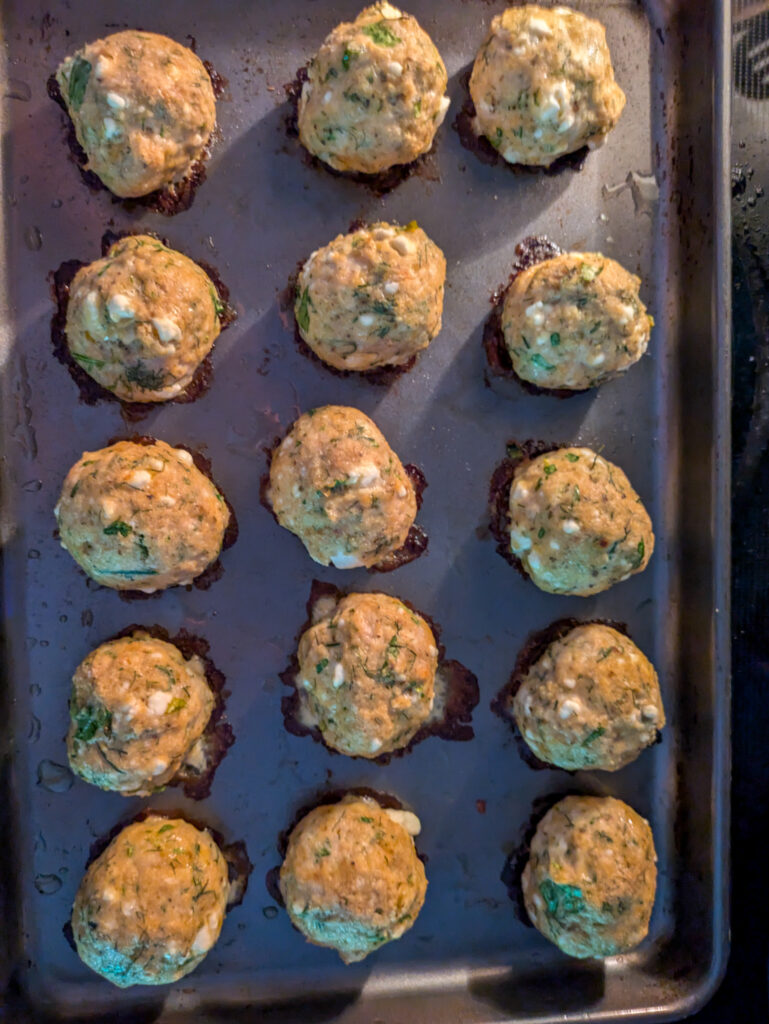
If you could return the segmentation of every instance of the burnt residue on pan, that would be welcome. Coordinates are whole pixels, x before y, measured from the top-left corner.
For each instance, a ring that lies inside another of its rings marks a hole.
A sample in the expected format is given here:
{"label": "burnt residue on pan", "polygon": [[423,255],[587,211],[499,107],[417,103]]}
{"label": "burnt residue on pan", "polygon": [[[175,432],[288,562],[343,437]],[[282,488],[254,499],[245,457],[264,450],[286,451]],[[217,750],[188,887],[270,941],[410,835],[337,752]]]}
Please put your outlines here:
{"label": "burnt residue on pan", "polygon": [[605,625],[629,637],[627,624],[608,619],[597,619],[579,620],[571,617],[557,620],[543,629],[529,634],[517,657],[514,668],[507,683],[490,703],[491,710],[511,727],[518,752],[525,763],[534,770],[549,769],[565,771],[571,776],[576,772],[555,766],[538,758],[527,744],[518,727],[513,712],[513,700],[523,681],[532,667],[546,652],[550,645],[562,639],[576,627],[584,625]]}
{"label": "burnt residue on pan", "polygon": [[[325,370],[340,378],[358,378],[379,386],[389,387],[401,376],[409,372],[416,365],[417,353],[403,364],[383,366],[368,370],[345,370],[332,366],[320,358],[310,347],[302,337],[294,312],[298,280],[306,260],[300,260],[289,278],[285,288],[278,293],[278,306],[281,321],[288,330],[292,330],[295,344],[302,355],[319,365]],[[351,222],[347,233],[351,234],[368,226],[367,222],[361,219],[357,219]]]}
{"label": "burnt residue on pan", "polygon": [[[199,471],[211,481],[223,499],[229,512],[229,520],[223,536],[222,551],[227,550],[236,542],[239,531],[238,521],[234,509],[226,495],[216,482],[211,472],[211,461],[199,451],[182,444],[172,446],[186,451],[192,456],[194,464]],[[223,575],[224,568],[219,557],[187,585],[187,589],[195,588],[201,590],[206,590]],[[146,593],[140,590],[125,589],[116,591],[121,600],[126,601],[146,600],[159,597],[163,592],[162,590]],[[156,443],[156,438],[145,435],[133,435],[128,437],[117,437],[109,439],[107,446],[123,441],[129,441],[141,445],[150,446]]]}
{"label": "burnt residue on pan", "polygon": [[486,137],[476,133],[474,125],[476,110],[469,91],[469,85],[472,69],[471,65],[466,67],[460,75],[460,83],[464,97],[462,105],[453,122],[453,126],[459,136],[462,146],[474,153],[481,162],[490,165],[501,165],[514,174],[544,174],[550,176],[556,176],[568,170],[580,172],[590,151],[587,145],[574,152],[565,154],[547,166],[512,164],[506,161]]}
{"label": "burnt residue on pan", "polygon": [[489,370],[494,376],[513,380],[528,393],[536,395],[546,395],[564,399],[582,393],[587,389],[560,389],[544,387],[522,379],[514,369],[505,342],[502,327],[502,319],[505,297],[509,288],[518,275],[528,268],[560,254],[563,250],[544,236],[527,236],[516,246],[515,257],[507,283],[499,286],[490,296],[492,310],[484,326],[483,335],[483,345]]}
{"label": "burnt residue on pan", "polygon": [[[285,907],[279,883],[281,865],[287,853],[290,838],[292,833],[301,820],[318,807],[341,802],[345,797],[350,796],[372,799],[384,809],[402,810],[406,809],[400,800],[391,794],[381,792],[366,786],[320,791],[296,811],[290,824],[278,834],[276,845],[282,862],[268,870],[265,877],[266,888],[273,900],[281,907]],[[417,854],[422,863],[427,863],[428,858],[417,850]]]}
{"label": "burnt residue on pan", "polygon": [[[429,540],[427,532],[415,522],[411,527],[403,545],[366,570],[371,573],[388,573],[419,558],[428,548]],[[270,446],[263,449],[267,459],[267,469],[260,479],[260,504],[267,510],[278,525],[282,526],[273,508],[269,497],[270,485],[270,468],[273,456],[286,435],[275,438]],[[424,491],[428,485],[424,473],[414,464],[405,464],[404,469],[414,488],[418,511],[421,507]],[[287,435],[293,427],[292,423],[286,432]]]}
{"label": "burnt residue on pan", "polygon": [[[218,139],[219,129],[215,128],[210,142],[201,160],[194,162],[185,178],[178,182],[140,197],[124,198],[116,196],[87,165],[87,156],[77,138],[76,132],[54,73],[47,79],[47,91],[49,96],[65,113],[67,128],[67,144],[84,182],[92,192],[106,191],[114,203],[121,203],[128,211],[143,208],[169,217],[190,209],[198,188],[206,179],[205,163],[210,155],[210,146]],[[210,62],[204,61],[204,65],[210,77],[215,97],[220,100],[228,83],[226,78],[216,72]]]}
{"label": "burnt residue on pan", "polygon": [[[308,166],[322,170],[334,177],[345,179],[365,186],[376,196],[380,198],[392,191],[411,176],[416,175],[434,182],[440,181],[440,176],[435,158],[436,144],[435,139],[429,151],[408,164],[396,165],[376,174],[368,174],[360,172],[344,172],[338,171],[311,154],[302,147],[303,160]],[[298,119],[298,104],[304,83],[308,80],[308,64],[297,70],[295,78],[284,86],[289,109],[285,121],[286,134],[292,139],[299,140]]]}
{"label": "burnt residue on pan", "polygon": [[206,679],[214,698],[214,706],[202,737],[205,766],[202,772],[191,765],[184,765],[180,770],[165,786],[171,787],[179,786],[188,798],[198,800],[208,798],[216,770],[235,740],[233,729],[224,719],[226,698],[229,692],[225,690],[226,677],[215,665],[209,656],[210,643],[202,637],[181,629],[175,636],[159,625],[144,625],[139,623],[128,626],[104,642],[132,636],[136,633],[143,633],[172,645],[178,649],[187,662],[196,656],[202,662]]}
{"label": "burnt residue on pan", "polygon": [[530,579],[521,561],[511,550],[509,506],[510,490],[514,476],[525,464],[539,456],[563,447],[563,445],[535,440],[527,440],[523,442],[509,441],[506,447],[507,454],[505,459],[499,464],[492,475],[489,491],[489,526],[491,534],[496,542],[496,551],[526,579]]}
{"label": "burnt residue on pan", "polygon": [[529,858],[531,846],[539,824],[550,809],[563,798],[569,795],[583,795],[563,792],[556,794],[550,794],[534,799],[532,806],[532,813],[523,828],[521,840],[506,859],[500,877],[514,906],[517,919],[527,927],[534,927],[526,910],[522,887],[522,875]]}
{"label": "burnt residue on pan", "polygon": [[[202,361],[189,384],[180,394],[163,402],[125,402],[95,380],[74,359],[68,346],[66,332],[67,311],[71,284],[79,269],[89,264],[79,260],[67,260],[48,274],[55,309],[51,321],[51,339],[55,358],[65,366],[78,388],[80,401],[87,405],[95,405],[102,401],[119,403],[123,417],[129,423],[141,422],[153,409],[166,404],[184,404],[195,401],[209,389],[213,375],[212,356],[213,348]],[[209,277],[217,293],[221,307],[218,313],[221,331],[226,330],[237,318],[237,313],[230,303],[230,292],[216,268],[203,261],[194,261]],[[128,231],[114,232],[110,230],[104,233],[101,242],[101,256],[105,257],[112,245],[123,238],[138,234],[146,234],[170,248],[168,240],[151,231]]]}
{"label": "burnt residue on pan", "polygon": [[[408,608],[426,621],[433,633],[438,651],[438,672],[445,681],[446,691],[444,717],[424,724],[405,746],[395,751],[384,753],[375,758],[360,759],[383,765],[410,752],[416,745],[431,736],[453,741],[468,741],[474,738],[472,714],[480,699],[480,692],[476,676],[458,661],[446,659],[445,648],[441,641],[441,627],[429,616],[404,599],[398,598]],[[283,684],[291,691],[280,700],[286,730],[294,736],[310,736],[314,741],[322,744],[332,755],[345,756],[327,745],[319,728],[302,722],[302,692],[296,683],[299,672],[297,652],[301,636],[316,622],[315,607],[318,602],[330,599],[336,603],[350,592],[314,579],[306,607],[307,617],[296,637],[289,665],[279,674]]]}

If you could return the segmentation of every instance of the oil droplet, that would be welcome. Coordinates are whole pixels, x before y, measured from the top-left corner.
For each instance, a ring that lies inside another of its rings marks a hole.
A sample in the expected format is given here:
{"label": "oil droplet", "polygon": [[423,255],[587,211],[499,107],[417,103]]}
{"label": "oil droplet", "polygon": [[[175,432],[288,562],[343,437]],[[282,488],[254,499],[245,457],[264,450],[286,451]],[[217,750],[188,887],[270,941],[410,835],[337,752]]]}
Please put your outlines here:
{"label": "oil droplet", "polygon": [[32,696],[38,696],[42,692],[39,684],[34,683],[29,686],[29,691]]}
{"label": "oil droplet", "polygon": [[34,560],[40,558],[40,551],[36,549],[30,549],[28,552],[28,558]]}
{"label": "oil droplet", "polygon": [[645,213],[653,217],[656,205],[659,199],[659,187],[654,174],[644,174],[634,171],[629,171],[624,182],[616,185],[602,185],[602,194],[604,198],[613,198],[630,189],[636,215]]}
{"label": "oil droplet", "polygon": [[4,98],[14,99],[26,102],[30,100],[31,96],[31,89],[28,83],[18,79],[10,78],[8,81],[6,90],[4,94]]}
{"label": "oil droplet", "polygon": [[47,640],[41,640],[40,642],[40,646],[45,648],[49,646],[49,641]]}
{"label": "oil droplet", "polygon": [[40,874],[35,877],[34,884],[39,893],[43,895],[50,895],[54,894],[60,890],[62,886],[62,881],[57,875],[51,874]]}
{"label": "oil droplet", "polygon": [[81,614],[81,626],[88,628],[93,625],[94,617],[92,610],[86,608]]}
{"label": "oil droplet", "polygon": [[30,251],[38,251],[42,248],[43,242],[43,238],[42,233],[38,227],[34,226],[30,226],[24,233],[24,238],[25,244]]}
{"label": "oil droplet", "polygon": [[27,739],[30,743],[34,743],[39,740],[41,729],[41,722],[34,714],[30,715],[30,720]]}
{"label": "oil droplet", "polygon": [[40,491],[42,487],[42,481],[35,479],[26,482],[23,486],[24,491],[32,493]]}
{"label": "oil droplet", "polygon": [[73,784],[74,780],[72,775],[67,767],[47,759],[40,761],[37,770],[37,784],[50,792],[61,793],[69,791]]}
{"label": "oil droplet", "polygon": [[279,912],[275,906],[267,906],[262,909],[263,915],[266,919],[271,920],[277,917]]}
{"label": "oil droplet", "polygon": [[66,623],[68,620],[68,616],[65,614],[63,614],[59,616],[59,622],[62,623]]}
{"label": "oil droplet", "polygon": [[63,204],[62,200],[57,198],[53,200],[51,204],[52,208],[57,209],[61,208]]}

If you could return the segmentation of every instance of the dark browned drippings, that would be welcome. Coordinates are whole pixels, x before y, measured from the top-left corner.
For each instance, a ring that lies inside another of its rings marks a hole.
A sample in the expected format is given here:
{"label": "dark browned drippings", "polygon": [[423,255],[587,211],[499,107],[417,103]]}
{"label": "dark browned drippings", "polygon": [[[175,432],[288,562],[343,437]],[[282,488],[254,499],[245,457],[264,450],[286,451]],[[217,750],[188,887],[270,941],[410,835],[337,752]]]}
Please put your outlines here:
{"label": "dark browned drippings", "polygon": [[215,98],[218,100],[227,99],[227,92],[229,85],[229,79],[216,70],[212,63],[204,59],[203,64],[210,78]]}
{"label": "dark browned drippings", "polygon": [[129,825],[142,822],[149,817],[157,817],[168,820],[181,819],[192,825],[200,831],[205,831],[209,833],[222,853],[228,865],[228,876],[230,884],[230,893],[227,905],[228,911],[241,903],[247,889],[249,877],[253,870],[253,865],[248,858],[246,845],[244,839],[227,843],[222,833],[202,820],[182,809],[169,809],[146,808],[139,813],[123,819],[91,844],[84,871],[103,853],[114,839]]}
{"label": "dark browned drippings", "polygon": [[546,652],[553,643],[562,639],[575,628],[582,625],[602,625],[610,627],[629,637],[626,624],[606,619],[579,620],[575,618],[565,618],[557,620],[541,630],[531,633],[527,638],[517,657],[515,665],[508,682],[490,703],[491,711],[509,724],[512,730],[517,749],[523,761],[535,770],[548,769],[559,769],[573,776],[574,772],[543,761],[535,755],[521,734],[513,714],[513,700],[523,681],[532,667]]}
{"label": "dark browned drippings", "polygon": [[474,123],[476,110],[468,88],[473,67],[469,66],[460,74],[460,82],[464,96],[463,104],[453,122],[453,126],[457,133],[464,148],[474,153],[482,163],[495,166],[501,165],[514,174],[544,174],[550,176],[558,175],[567,170],[578,172],[582,170],[586,159],[590,151],[588,146],[584,146],[575,152],[564,154],[547,166],[542,165],[512,164],[505,160],[485,136],[480,136],[475,132]]}
{"label": "dark browned drippings", "polygon": [[209,656],[210,644],[203,637],[190,633],[185,628],[172,636],[166,629],[158,625],[133,624],[123,629],[108,639],[113,640],[131,636],[137,632],[143,632],[154,638],[171,644],[178,649],[187,662],[195,656],[202,662],[207,683],[214,697],[214,707],[203,734],[202,739],[206,754],[206,769],[201,773],[186,765],[165,785],[170,787],[181,786],[186,796],[197,801],[209,797],[215,772],[235,739],[232,727],[224,721],[226,693],[224,689],[226,678]]}
{"label": "dark browned drippings", "polygon": [[[65,366],[78,388],[80,401],[87,405],[95,405],[103,401],[120,403],[122,417],[129,423],[136,423],[147,417],[155,407],[167,404],[186,404],[196,400],[208,391],[213,377],[212,355],[213,347],[198,367],[192,379],[181,393],[162,402],[126,402],[100,384],[85,371],[72,356],[67,342],[66,323],[71,284],[77,272],[89,264],[78,260],[67,260],[48,274],[55,309],[51,321],[51,339],[55,357]],[[229,304],[230,292],[216,268],[202,261],[193,261],[207,274],[216,290],[223,308],[218,315],[221,332],[237,319],[237,311]],[[168,241],[151,231],[115,231],[107,230],[101,239],[101,255],[105,257],[112,245],[124,238],[139,234],[145,234],[168,246]]]}
{"label": "dark browned drippings", "polygon": [[[473,739],[472,714],[480,699],[480,692],[476,676],[458,661],[446,659],[444,646],[441,641],[441,627],[431,618],[408,601],[399,597],[399,601],[427,622],[434,636],[438,653],[438,670],[447,681],[446,710],[441,720],[424,724],[406,745],[398,750],[384,753],[375,758],[356,758],[384,765],[407,754],[419,743],[433,735],[446,740],[462,742]],[[297,653],[301,636],[313,625],[313,610],[318,601],[331,596],[337,603],[348,593],[332,584],[314,580],[306,607],[308,617],[298,632],[289,664],[278,676],[290,692],[280,700],[285,729],[294,736],[308,736],[325,747],[331,754],[344,756],[327,744],[320,729],[303,724],[300,717],[301,698],[295,682],[299,672]]]}
{"label": "dark browned drippings", "polygon": [[515,475],[526,463],[539,456],[558,449],[563,445],[540,441],[528,440],[521,443],[512,440],[507,443],[507,456],[496,468],[491,479],[489,491],[489,501],[490,531],[496,542],[496,549],[500,555],[526,579],[530,579],[521,561],[511,550],[510,541],[509,499],[511,485]]}
{"label": "dark browned drippings", "polygon": [[505,297],[509,288],[518,275],[530,267],[559,255],[563,250],[544,236],[527,236],[516,246],[515,257],[507,283],[499,286],[491,295],[492,310],[484,326],[483,335],[483,345],[490,373],[496,376],[513,380],[528,393],[538,395],[547,395],[563,399],[582,393],[585,389],[560,389],[543,387],[521,378],[514,369],[504,338],[502,327],[502,316]]}
{"label": "dark browned drippings", "polygon": [[[404,810],[401,800],[391,794],[380,792],[370,787],[361,786],[319,792],[296,811],[290,824],[278,834],[276,845],[281,861],[285,859],[291,834],[302,819],[318,807],[341,802],[347,796],[367,797],[377,802],[383,809]],[[281,907],[285,907],[279,883],[281,865],[277,865],[266,872],[265,883],[267,890],[274,901]],[[427,858],[418,853],[419,859],[426,863]]]}
{"label": "dark browned drippings", "polygon": [[[142,208],[170,217],[190,209],[198,189],[206,178],[205,162],[210,154],[210,148],[206,148],[202,159],[195,162],[182,180],[140,197],[125,198],[115,195],[93,171],[87,169],[88,158],[77,138],[74,124],[70,116],[56,77],[53,73],[47,80],[47,91],[49,96],[63,111],[66,117],[68,147],[84,182],[92,192],[104,191],[110,195],[112,202],[121,204],[129,211]],[[226,87],[227,79],[217,73],[209,62],[203,62],[210,76],[215,96],[219,96],[217,91],[222,85]]]}
{"label": "dark browned drippings", "polygon": [[[430,181],[440,181],[440,175],[435,158],[436,144],[434,140],[430,150],[409,163],[396,165],[375,174],[370,174],[359,172],[343,172],[333,168],[308,152],[302,146],[302,158],[307,166],[322,170],[334,177],[346,179],[365,186],[376,196],[380,198],[397,188],[401,183],[415,174]],[[284,121],[286,133],[290,139],[299,140],[298,119],[298,105],[303,85],[308,79],[308,64],[298,70],[294,79],[284,86],[289,109]]]}
{"label": "dark browned drippings", "polygon": [[[368,568],[369,572],[388,573],[418,558],[427,550],[429,539],[425,530],[417,524],[412,524],[404,544],[395,551],[388,554],[379,562]],[[278,525],[282,525],[275,513],[269,498],[270,480],[270,469],[273,456],[284,437],[276,437],[270,447],[264,449],[267,460],[267,469],[260,479],[260,504],[267,510]],[[427,484],[426,478],[419,468],[408,463],[404,468],[414,487],[417,509],[421,508],[423,494]],[[293,422],[286,432],[286,436],[294,426]]]}
{"label": "dark browned drippings", "polygon": [[[226,495],[216,482],[211,471],[211,461],[201,453],[183,444],[172,446],[186,451],[192,456],[195,467],[208,478],[222,497],[229,512],[229,520],[224,532],[221,551],[226,550],[236,542],[239,531],[237,519],[234,509]],[[187,586],[202,590],[206,590],[223,575],[224,568],[219,557]],[[156,598],[162,594],[163,590],[146,593],[140,590],[130,589],[117,590],[119,598],[128,602]],[[146,446],[154,445],[158,439],[148,435],[133,435],[128,437],[113,437],[107,442],[107,446],[126,441]]]}

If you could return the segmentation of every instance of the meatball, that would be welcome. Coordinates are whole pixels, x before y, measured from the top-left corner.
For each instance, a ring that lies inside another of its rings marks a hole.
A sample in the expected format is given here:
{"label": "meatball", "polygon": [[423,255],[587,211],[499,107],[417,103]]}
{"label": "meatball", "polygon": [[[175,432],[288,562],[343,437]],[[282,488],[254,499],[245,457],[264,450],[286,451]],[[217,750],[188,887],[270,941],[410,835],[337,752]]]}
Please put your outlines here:
{"label": "meatball", "polygon": [[553,642],[524,675],[513,701],[513,713],[522,736],[537,757],[546,762],[568,770],[595,769],[614,771],[633,761],[644,749],[655,741],[657,730],[664,726],[665,718],[657,675],[651,663],[628,637],[603,624],[591,623],[574,627],[565,636]]}
{"label": "meatball", "polygon": [[295,315],[301,336],[320,359],[337,369],[363,371],[404,364],[428,345],[441,329],[446,263],[443,253],[414,221],[403,227],[382,222],[339,236],[326,246],[313,253],[301,269],[297,284]]}
{"label": "meatball", "polygon": [[365,8],[352,23],[342,23],[331,32],[311,61],[298,103],[298,128],[301,142],[309,152],[338,171],[376,174],[396,165],[407,164],[428,151],[449,107],[446,66],[431,39],[412,17],[385,1]]}
{"label": "meatball", "polygon": [[157,440],[148,445],[123,440],[97,452],[85,452],[68,473],[55,511],[61,543],[86,573],[98,583],[116,589],[135,589],[151,592],[190,582],[218,558],[230,514],[224,499],[210,479],[196,468],[190,453]]}
{"label": "meatball", "polygon": [[513,280],[505,295],[502,314],[503,339],[518,378],[544,388],[582,390],[598,385],[622,373],[639,360],[646,351],[653,322],[639,296],[640,279],[627,271],[617,262],[598,253],[564,253],[525,269]]}
{"label": "meatball", "polygon": [[403,545],[416,516],[417,504],[414,488],[399,459],[372,420],[359,410],[341,406],[326,406],[301,415],[272,456],[268,497],[279,523],[301,539],[311,557],[318,563],[342,569],[374,565]]}
{"label": "meatball", "polygon": [[433,706],[438,655],[436,640],[427,622],[397,599],[378,593],[355,593],[343,598],[319,621],[313,624],[301,637],[298,652],[299,672],[297,684],[311,721],[318,726],[327,744],[343,754],[371,758],[406,746],[429,716]]}
{"label": "meatball", "polygon": [[120,988],[137,984],[154,985],[171,983],[193,971],[214,945],[220,933],[229,896],[228,864],[209,832],[200,830],[184,820],[152,816],[124,828],[88,869],[76,894],[71,921],[78,956],[93,970]]}
{"label": "meatball", "polygon": [[522,877],[523,896],[528,915],[536,928],[564,952],[578,958],[613,956],[630,950],[641,942],[647,934],[656,890],[656,855],[649,823],[622,801],[611,797],[569,796],[558,802],[539,823]]}
{"label": "meatball", "polygon": [[532,580],[540,589],[552,593],[586,596],[603,591],[645,569],[654,549],[654,537],[650,517],[623,471],[588,448],[561,448],[524,462],[516,471],[511,485],[509,507],[511,548]]}
{"label": "meatball", "polygon": [[170,782],[185,763],[205,760],[200,741],[214,708],[214,698],[206,679],[204,665],[196,655],[187,661],[176,646],[138,631],[129,636],[106,642],[90,653],[75,671],[70,702],[70,725],[67,742],[70,767],[80,778],[101,788],[129,795],[147,796]]}
{"label": "meatball", "polygon": [[410,812],[386,810],[373,800],[350,795],[339,803],[319,806],[307,814],[292,831],[280,873],[280,889],[291,921],[310,943],[335,949],[345,963],[360,961],[387,942],[400,938],[414,923],[424,901],[427,884],[424,868],[417,855],[412,836],[421,831],[418,819]]}
{"label": "meatball", "polygon": [[93,379],[125,402],[163,402],[180,394],[188,385],[220,333],[219,311],[223,308],[213,282],[198,264],[147,235],[125,237],[111,246],[106,256],[78,270],[70,287],[66,325],[67,344],[72,357]]}
{"label": "meatball", "polygon": [[216,124],[215,97],[210,77],[202,61],[188,48],[163,35],[127,29],[86,45],[60,65],[55,75],[78,139],[88,159],[87,165],[117,197],[139,197],[182,181],[202,156]]}
{"label": "meatball", "polygon": [[566,7],[546,8],[534,5],[507,8],[492,20],[490,30],[474,62],[469,86],[476,113],[474,125],[476,133],[485,137],[508,163],[548,166],[559,157],[584,147],[597,148],[616,124],[625,105],[625,95],[616,82],[602,24]]}

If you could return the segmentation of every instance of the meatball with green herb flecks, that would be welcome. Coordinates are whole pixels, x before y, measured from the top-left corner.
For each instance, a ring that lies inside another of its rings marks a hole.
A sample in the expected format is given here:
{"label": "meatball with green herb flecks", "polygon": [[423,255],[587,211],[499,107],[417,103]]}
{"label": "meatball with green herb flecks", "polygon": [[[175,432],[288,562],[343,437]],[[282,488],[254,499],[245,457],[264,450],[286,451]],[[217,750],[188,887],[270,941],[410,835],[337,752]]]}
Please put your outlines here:
{"label": "meatball with green herb flecks", "polygon": [[188,763],[203,764],[206,758],[200,742],[214,706],[214,698],[206,679],[204,664],[196,655],[186,660],[177,647],[137,630],[132,635],[105,642],[89,654],[74,672],[69,709],[71,721],[66,743],[71,770],[90,784],[126,795],[146,796],[170,782],[182,766]]}
{"label": "meatball with green herb flecks", "polygon": [[522,877],[522,888],[526,909],[534,926],[565,953],[578,958],[607,957],[627,952],[639,944],[647,934],[656,891],[656,854],[651,830],[647,821],[625,803],[612,797],[569,796],[556,803],[538,825]]}
{"label": "meatball with green herb flecks", "polygon": [[181,819],[152,816],[124,828],[87,870],[76,895],[71,921],[78,956],[93,970],[118,987],[170,984],[190,973],[203,960],[219,938],[229,896],[228,866],[223,854],[210,834]]}
{"label": "meatball with green herb flecks", "polygon": [[653,322],[639,296],[640,279],[627,271],[617,262],[598,253],[571,252],[558,255],[525,269],[514,278],[505,295],[501,320],[505,345],[518,378],[543,388],[581,390],[596,386],[622,373],[639,360],[647,348]]}
{"label": "meatball with green herb flecks", "polygon": [[414,487],[401,462],[373,421],[358,409],[341,406],[327,406],[308,411],[298,418],[272,456],[267,497],[278,522],[300,538],[312,558],[321,564],[343,569],[375,565],[403,546],[416,517],[417,503]]}
{"label": "meatball with green herb flecks", "polygon": [[55,511],[61,544],[88,575],[98,583],[119,590],[139,590],[151,592],[189,583],[217,559],[231,515],[223,496],[208,477],[198,470],[190,453],[157,440],[148,445],[125,440],[95,452],[85,452],[68,473]]}
{"label": "meatball with green herb flecks", "polygon": [[401,937],[414,923],[424,901],[427,884],[423,865],[418,857],[412,837],[420,832],[420,822],[412,812],[384,809],[372,798],[349,795],[338,803],[315,807],[292,830],[280,875],[280,888],[290,919],[310,943],[335,949],[346,964],[361,960],[386,943]]}
{"label": "meatball with green herb flecks", "polygon": [[535,5],[509,7],[495,18],[474,62],[469,87],[475,110],[475,131],[486,138],[508,163],[547,166],[564,154],[601,145],[619,119],[626,101],[623,91],[616,82],[603,24],[567,7],[548,8]]}
{"label": "meatball with green herb flecks", "polygon": [[219,315],[223,308],[215,285],[203,269],[187,257],[148,235],[135,235],[115,241],[105,257],[79,269],[70,286],[66,322],[66,342],[73,358],[92,378],[123,401],[148,403],[166,401],[184,392],[221,331]]}
{"label": "meatball with green herb flecks", "polygon": [[297,687],[307,720],[318,726],[327,745],[344,754],[370,758],[405,747],[429,716],[433,705],[438,655],[436,640],[427,622],[397,599],[380,593],[355,593],[342,598],[303,634],[299,642]]}
{"label": "meatball with green herb flecks", "polygon": [[446,68],[433,42],[414,18],[383,0],[363,10],[353,22],[340,24],[330,33],[310,63],[298,103],[298,128],[301,142],[309,152],[338,171],[374,174],[411,162],[428,151],[449,106]]}
{"label": "meatball with green herb flecks", "polygon": [[297,283],[295,314],[301,337],[321,360],[340,370],[366,371],[405,364],[431,341],[441,329],[446,263],[444,255],[415,222],[402,226],[380,222],[338,237],[311,255],[302,268]]}
{"label": "meatball with green herb flecks", "polygon": [[603,591],[645,569],[654,550],[654,537],[650,517],[622,469],[587,448],[561,448],[519,463],[511,483],[509,502],[510,538],[511,550],[535,584],[546,592],[586,596]]}
{"label": "meatball with green herb flecks", "polygon": [[216,124],[216,103],[209,72],[192,50],[163,35],[128,29],[87,44],[60,65],[55,75],[79,142],[87,156],[87,165],[117,197],[139,197],[181,182],[204,153]]}
{"label": "meatball with green herb flecks", "polygon": [[635,760],[644,749],[653,743],[666,722],[657,675],[651,663],[629,638],[611,627],[600,623],[577,625],[559,639],[554,640],[526,672],[512,701],[512,708],[517,725],[526,743],[540,760],[568,770],[594,770],[615,771]]}

